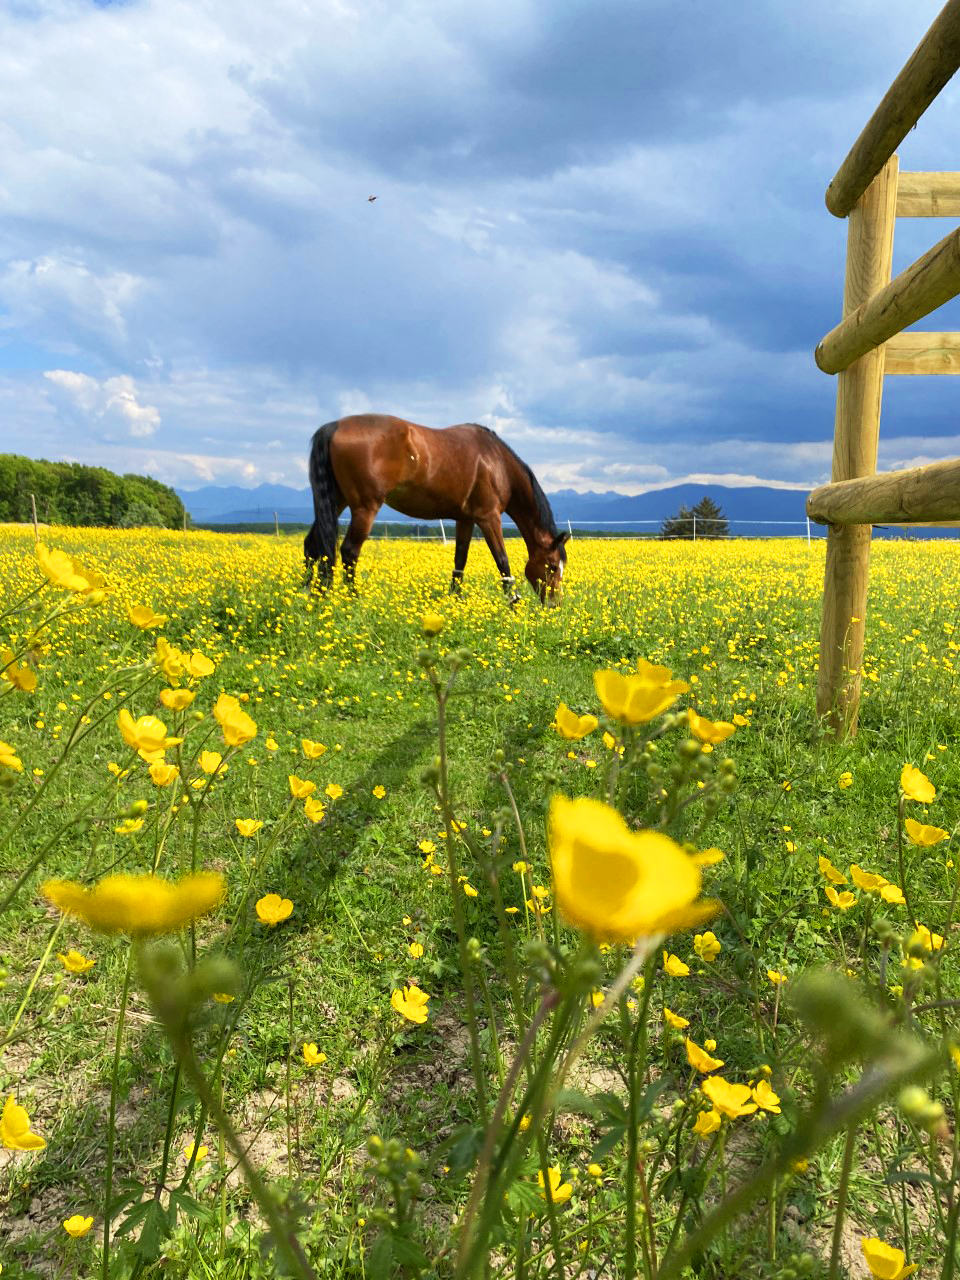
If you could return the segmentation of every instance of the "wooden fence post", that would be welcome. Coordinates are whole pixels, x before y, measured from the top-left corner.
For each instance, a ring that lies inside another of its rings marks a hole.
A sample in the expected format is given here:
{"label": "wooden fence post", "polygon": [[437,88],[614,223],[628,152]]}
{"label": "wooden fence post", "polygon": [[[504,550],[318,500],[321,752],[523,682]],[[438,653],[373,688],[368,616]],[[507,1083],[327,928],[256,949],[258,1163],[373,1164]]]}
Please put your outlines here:
{"label": "wooden fence post", "polygon": [[[828,528],[817,698],[817,715],[826,716],[834,733],[841,737],[856,734],[861,678],[872,525],[854,525]],[[843,315],[848,316],[891,280],[899,157],[892,155],[849,215]],[[864,354],[838,376],[832,482],[875,474],[876,470],[885,349],[881,346]]]}

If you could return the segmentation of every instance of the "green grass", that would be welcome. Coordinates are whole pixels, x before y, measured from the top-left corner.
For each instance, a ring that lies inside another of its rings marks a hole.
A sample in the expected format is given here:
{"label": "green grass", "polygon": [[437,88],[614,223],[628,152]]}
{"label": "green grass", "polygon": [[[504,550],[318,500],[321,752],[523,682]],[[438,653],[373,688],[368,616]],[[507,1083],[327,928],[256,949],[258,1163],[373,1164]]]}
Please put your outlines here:
{"label": "green grass", "polygon": [[[98,543],[78,529],[56,543],[105,568],[125,599],[171,613],[164,635],[216,658],[216,674],[201,682],[195,707],[206,714],[220,690],[246,694],[259,731],[203,804],[198,862],[227,873],[231,892],[223,912],[198,927],[198,951],[228,954],[239,967],[236,1005],[205,1004],[193,1015],[197,1056],[212,1071],[225,1029],[243,1005],[223,1068],[224,1104],[257,1162],[302,1223],[301,1238],[320,1276],[375,1273],[371,1252],[392,1193],[365,1149],[369,1134],[397,1138],[424,1158],[415,1232],[435,1275],[452,1274],[449,1228],[471,1185],[445,1140],[477,1119],[460,964],[446,877],[430,875],[418,842],[432,839],[445,866],[442,813],[421,777],[437,755],[436,705],[420,664],[419,612],[438,607],[448,620],[436,651],[470,650],[449,702],[449,761],[454,810],[472,835],[503,828],[501,891],[525,934],[522,885],[510,868],[522,852],[499,773],[507,768],[537,884],[549,885],[544,820],[551,793],[597,794],[612,756],[595,736],[566,743],[549,729],[558,701],[596,712],[593,670],[645,656],[697,681],[687,701],[718,721],[749,710],[749,723],[706,760],[707,778],[725,752],[735,759],[740,786],[705,830],[693,805],[671,830],[727,854],[704,878],[725,909],[711,926],[724,946],[715,964],[699,963],[684,932],[664,944],[692,965],[689,979],[656,978],[650,1078],[687,1078],[681,1040],[659,1030],[662,1003],[689,1019],[694,1040],[715,1039],[731,1079],[769,1065],[784,1103],[782,1116],[739,1124],[730,1185],[790,1133],[811,1085],[810,1037],[765,974],[833,965],[877,985],[881,950],[861,908],[828,915],[816,858],[861,865],[898,883],[897,780],[907,759],[928,772],[939,792],[927,820],[952,829],[958,783],[952,637],[957,570],[941,549],[881,547],[875,557],[862,733],[846,745],[822,738],[813,711],[821,552],[787,545],[759,550],[597,544],[571,553],[570,596],[561,611],[506,610],[477,547],[464,601],[450,604],[441,591],[450,571],[440,547],[371,547],[359,595],[300,596],[297,540],[193,538],[186,561],[173,535],[123,535]],[[137,764],[124,786],[110,789],[109,762],[130,763],[115,725],[115,708],[146,672],[128,673],[107,704],[104,724],[77,748],[0,859],[0,893],[88,795],[106,786],[108,801],[63,834],[0,923],[0,1041],[37,978],[0,1065],[4,1094],[15,1090],[48,1144],[44,1157],[14,1156],[2,1174],[0,1256],[8,1276],[98,1275],[107,1115],[115,1031],[129,943],[59,919],[38,894],[40,880],[151,866],[154,824],[168,800]],[[153,648],[111,602],[54,624],[51,650],[38,660],[39,690],[0,700],[0,735],[22,755],[26,771],[0,798],[0,832],[9,829],[64,745],[77,705],[113,675],[122,644],[139,660]],[[248,1190],[208,1120],[201,1135],[211,1154],[185,1181],[191,1202],[168,1238],[117,1241],[111,1274],[231,1277],[278,1274]],[[847,1212],[861,1232],[904,1246],[904,1200],[913,1256],[931,1276],[943,1267],[944,1236],[915,1129],[888,1107],[859,1136]],[[753,1210],[703,1255],[703,1275],[785,1275],[783,1258],[807,1250],[824,1276],[840,1175],[842,1137],[833,1137],[780,1195],[772,1260],[764,1209]],[[119,1063],[118,1188],[155,1190],[176,1058],[136,978]],[[558,1114],[546,1135],[552,1162],[573,1173],[578,1193],[562,1219],[574,1260],[589,1217],[601,1218],[583,1262],[600,1275],[622,1275],[624,1144],[604,1153],[601,1189],[584,1171],[606,1127],[602,1114]],[[479,896],[462,898],[468,936],[478,939],[505,1060],[516,1046],[490,889],[465,846],[458,853]],[[908,889],[922,923],[944,932],[956,874],[941,846],[906,851]],[[616,1016],[598,1034],[571,1084],[584,1094],[624,1093]],[[288,772],[345,789],[316,827],[286,812]],[[181,1183],[199,1104],[188,1082],[180,1090],[166,1189]],[[390,1008],[391,992],[414,978],[432,995],[427,1026],[403,1025]],[[191,865],[190,812],[173,822],[159,869],[172,876]],[[272,890],[294,901],[294,915],[273,930],[257,923],[252,901]],[[144,838],[114,835],[118,814],[141,796],[152,804]],[[650,783],[641,770],[624,793],[627,814],[651,815]],[[72,946],[97,960],[88,976],[66,976],[55,956]],[[12,596],[29,540],[9,534],[4,554]],[[940,967],[941,990],[925,989],[914,1003],[958,996],[951,952]],[[953,1009],[913,1022],[931,1043],[957,1026]],[[97,1217],[90,1235],[69,1242],[60,1223],[75,1211]],[[488,1009],[480,1007],[488,1088],[498,1083]],[[527,1274],[548,1274],[552,1264],[548,1234],[538,1235]],[[161,711],[156,679],[130,701],[135,715]],[[661,1247],[670,1235],[680,1190],[659,1203]],[[492,1250],[493,1271],[513,1274],[512,1238]],[[929,1087],[953,1120],[954,1074]],[[266,827],[251,841],[236,835],[235,817],[261,817]],[[328,1055],[322,1068],[306,1068],[299,1048],[306,1040]],[[682,735],[672,732],[656,755],[669,771]],[[904,907],[879,908],[900,936],[908,926]],[[316,764],[303,760],[301,737],[330,748]],[[575,937],[549,915],[546,936],[571,947]],[[293,1148],[288,1151],[285,1088],[291,1062]],[[623,959],[617,947],[602,957],[608,985]],[[676,1176],[696,1179],[696,1153],[683,1155]],[[281,836],[268,860],[252,865],[282,821]],[[889,1020],[911,1021],[894,994],[888,997]],[[899,1159],[919,1180],[890,1181]],[[191,730],[190,745],[213,726],[209,717]],[[644,1129],[656,1140],[659,1110]],[[941,1157],[957,1161],[952,1136]]]}

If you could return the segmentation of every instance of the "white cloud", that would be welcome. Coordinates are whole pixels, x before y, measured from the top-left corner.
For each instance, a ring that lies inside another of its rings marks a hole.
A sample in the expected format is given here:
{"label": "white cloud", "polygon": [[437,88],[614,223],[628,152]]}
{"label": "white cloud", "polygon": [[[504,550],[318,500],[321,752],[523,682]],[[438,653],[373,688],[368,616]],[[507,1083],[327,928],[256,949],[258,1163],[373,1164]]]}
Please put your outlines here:
{"label": "white cloud", "polygon": [[51,370],[42,375],[55,387],[54,400],[65,409],[68,418],[75,420],[78,416],[108,436],[118,426],[125,428],[128,435],[137,438],[151,437],[161,424],[160,412],[153,406],[139,403],[135,381],[128,375],[120,375],[100,381],[86,374],[65,370]]}

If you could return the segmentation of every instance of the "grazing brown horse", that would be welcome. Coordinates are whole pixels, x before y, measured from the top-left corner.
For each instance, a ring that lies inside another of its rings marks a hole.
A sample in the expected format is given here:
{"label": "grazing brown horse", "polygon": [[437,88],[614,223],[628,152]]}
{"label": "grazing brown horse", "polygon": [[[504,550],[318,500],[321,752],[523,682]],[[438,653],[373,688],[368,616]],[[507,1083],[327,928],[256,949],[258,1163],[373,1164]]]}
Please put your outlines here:
{"label": "grazing brown horse", "polygon": [[568,534],[558,531],[547,499],[530,468],[491,429],[472,423],[436,430],[387,415],[363,414],[345,417],[321,426],[312,439],[309,468],[316,520],[304,540],[308,584],[319,561],[321,585],[331,581],[337,548],[338,518],[347,506],[352,518],[340,550],[345,579],[352,583],[358,555],[384,502],[405,515],[423,520],[446,519],[456,522],[456,547],[451,594],[460,590],[474,525],[479,526],[500,573],[504,592],[513,604],[518,600],[502,534],[501,515],[506,511],[525,540],[528,556],[525,574],[543,604],[559,603]]}

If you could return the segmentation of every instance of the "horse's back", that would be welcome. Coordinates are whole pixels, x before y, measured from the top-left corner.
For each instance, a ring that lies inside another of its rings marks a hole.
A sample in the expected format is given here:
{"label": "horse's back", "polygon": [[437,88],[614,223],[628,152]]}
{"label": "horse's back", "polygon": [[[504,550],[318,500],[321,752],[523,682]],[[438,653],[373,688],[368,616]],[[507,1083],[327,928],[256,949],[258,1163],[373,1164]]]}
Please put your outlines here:
{"label": "horse's back", "polygon": [[358,414],[339,419],[330,444],[338,485],[348,505],[388,501],[396,509],[418,518],[459,518],[471,504],[470,499],[480,473],[491,471],[483,463],[495,460],[494,445],[496,437],[477,424],[462,424],[438,430],[385,414]]}

